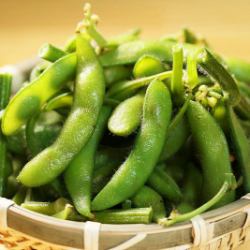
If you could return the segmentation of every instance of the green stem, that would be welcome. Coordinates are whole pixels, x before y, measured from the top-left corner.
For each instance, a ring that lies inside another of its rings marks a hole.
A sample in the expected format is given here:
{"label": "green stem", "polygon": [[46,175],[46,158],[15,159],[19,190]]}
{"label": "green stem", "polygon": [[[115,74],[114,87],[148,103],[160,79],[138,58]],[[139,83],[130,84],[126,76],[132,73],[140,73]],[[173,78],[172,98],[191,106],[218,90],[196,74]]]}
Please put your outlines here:
{"label": "green stem", "polygon": [[[6,141],[5,137],[1,131],[0,132],[0,196],[3,196],[5,191],[8,176],[6,176],[7,162],[7,154]],[[1,75],[0,73],[0,110],[4,109],[8,103],[11,93],[12,76],[10,74],[6,73],[2,73]]]}
{"label": "green stem", "polygon": [[187,57],[187,83],[190,87],[192,89],[196,87],[198,85],[199,81],[197,67],[197,63],[196,54],[194,53],[190,53]]}
{"label": "green stem", "polygon": [[222,186],[216,195],[207,202],[198,208],[190,212],[183,214],[176,214],[171,217],[162,219],[158,223],[164,226],[168,226],[172,225],[176,223],[183,222],[189,220],[194,217],[204,212],[214,206],[217,202],[221,200],[222,197],[226,194],[229,189],[234,188],[236,184],[235,182],[236,182],[234,177],[233,174],[226,174],[226,178]]}
{"label": "green stem", "polygon": [[113,85],[109,90],[107,94],[108,97],[115,97],[122,92],[122,93],[127,92],[133,92],[133,91],[145,86],[147,86],[152,80],[156,79],[160,80],[164,80],[170,78],[172,75],[172,71],[167,71],[147,77],[140,78],[135,80],[125,81],[119,82]]}
{"label": "green stem", "polygon": [[91,9],[91,5],[88,3],[86,3],[84,7],[84,17],[83,21],[79,23],[77,29],[79,31],[83,29],[81,28],[85,28],[86,33],[98,44],[101,48],[105,47],[107,43],[106,39],[103,37],[99,31],[97,31],[96,26],[98,20],[98,16],[94,14],[92,14]]}
{"label": "green stem", "polygon": [[184,98],[184,86],[182,78],[183,78],[183,48],[179,44],[173,47],[173,72],[171,82],[171,90],[173,94],[174,98],[175,101],[179,104],[183,102]]}
{"label": "green stem", "polygon": [[48,61],[53,62],[54,62],[60,58],[66,55],[67,53],[64,51],[48,43],[46,43],[40,48],[39,53],[39,57]]}
{"label": "green stem", "polygon": [[152,216],[153,212],[151,207],[149,208],[140,208],[113,210],[105,210],[100,212],[96,212],[95,215],[95,220],[101,222],[101,223],[114,224],[141,224],[139,223],[147,224],[151,222],[152,220]]}

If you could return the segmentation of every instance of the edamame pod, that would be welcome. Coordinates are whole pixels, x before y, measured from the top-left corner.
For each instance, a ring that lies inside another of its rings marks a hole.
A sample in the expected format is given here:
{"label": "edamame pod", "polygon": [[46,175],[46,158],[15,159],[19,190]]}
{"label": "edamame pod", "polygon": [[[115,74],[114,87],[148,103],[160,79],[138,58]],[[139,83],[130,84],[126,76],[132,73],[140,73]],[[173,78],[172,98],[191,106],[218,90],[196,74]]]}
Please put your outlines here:
{"label": "edamame pod", "polygon": [[147,186],[143,186],[132,198],[132,202],[137,208],[152,207],[153,211],[153,221],[157,222],[160,219],[165,217],[166,216],[166,212],[163,199],[162,198],[158,193],[149,187]]}
{"label": "edamame pod", "polygon": [[39,63],[31,70],[31,71],[29,79],[30,82],[32,82],[44,72],[51,64],[51,63],[47,61],[43,61]]}
{"label": "edamame pod", "polygon": [[46,105],[44,109],[47,111],[49,111],[64,107],[71,107],[73,103],[73,97],[71,93],[67,92],[62,94],[61,94],[55,97],[49,101]]}
{"label": "edamame pod", "polygon": [[119,162],[125,159],[128,153],[128,149],[126,148],[115,148],[107,146],[103,146],[98,149],[95,159],[95,170],[96,170],[103,167],[112,162]]}
{"label": "edamame pod", "polygon": [[161,61],[157,58],[152,56],[146,55],[145,55],[138,59],[138,60],[135,64],[133,70],[133,74],[135,78],[138,78],[145,77],[160,73],[164,71],[165,71],[164,67]]}
{"label": "edamame pod", "polygon": [[179,213],[184,213],[192,211],[198,205],[197,203],[199,199],[202,186],[202,176],[200,172],[194,165],[190,163],[188,166],[186,174],[182,188],[183,198],[181,203],[179,204],[177,208]]}
{"label": "edamame pod", "polygon": [[89,218],[93,218],[90,209],[91,190],[92,178],[92,174],[94,167],[94,159],[97,147],[107,123],[108,118],[111,112],[111,108],[107,106],[103,106],[100,113],[95,129],[91,137],[88,142],[80,151],[74,158],[69,165],[66,170],[64,179],[68,190],[70,194],[77,211],[82,215]]}
{"label": "edamame pod", "polygon": [[189,135],[189,129],[187,125],[186,120],[184,116],[188,106],[190,98],[187,98],[187,99],[179,111],[171,122],[167,130],[167,133],[164,147],[163,148],[159,161],[164,161],[174,155],[181,147],[186,141]]}
{"label": "edamame pod", "polygon": [[65,206],[68,202],[67,200],[63,198],[60,198],[53,202],[42,202],[32,201],[24,203],[21,204],[21,208],[22,207],[29,210],[47,215],[52,215],[63,210]]}
{"label": "edamame pod", "polygon": [[174,43],[173,42],[153,41],[146,42],[144,41],[134,41],[123,44],[119,46],[114,50],[109,51],[100,56],[100,60],[102,65],[105,66],[109,66],[125,64],[131,64],[136,62],[140,57],[144,55],[148,55],[153,56],[165,61],[172,61],[172,54],[171,50]]}
{"label": "edamame pod", "polygon": [[114,83],[118,81],[125,80],[125,79],[129,79],[131,75],[131,71],[129,67],[126,67],[122,65],[117,65],[119,66],[114,66],[108,67],[104,69],[104,73],[106,82],[106,86],[109,87]]}
{"label": "edamame pod", "polygon": [[40,186],[50,182],[63,172],[64,170],[74,157],[87,142],[92,134],[104,99],[105,83],[103,72],[93,49],[87,41],[79,34],[77,38],[77,48],[78,64],[76,84],[75,89],[74,102],[70,113],[55,143],[40,153],[28,163],[27,163],[18,176],[18,180],[25,185],[31,187]]}
{"label": "edamame pod", "polygon": [[93,200],[92,205],[92,209],[95,211],[102,210],[113,206],[132,196],[141,187],[142,187],[152,172],[157,162],[163,146],[166,130],[170,120],[172,109],[172,104],[169,92],[166,86],[159,79],[151,82],[146,92],[144,100],[142,122],[140,132],[138,133],[134,147],[127,159],[120,167],[108,183]]}
{"label": "edamame pod", "polygon": [[228,107],[227,110],[229,127],[231,138],[236,156],[236,159],[240,167],[241,172],[243,176],[243,183],[244,189],[246,193],[250,192],[250,142],[245,133],[245,132],[240,123],[232,108],[233,107]]}
{"label": "edamame pod", "polygon": [[142,111],[144,96],[144,94],[140,93],[128,99],[127,99],[119,104],[114,110],[112,114],[109,119],[108,126],[109,130],[114,134],[118,136],[127,136],[131,134],[137,129],[140,124],[142,115]]}
{"label": "edamame pod", "polygon": [[[190,101],[187,112],[190,127],[193,138],[202,168],[203,175],[202,200],[205,202],[215,195],[223,184],[225,180],[225,173],[232,173],[228,145],[222,130],[214,119],[208,111],[199,103],[194,101]],[[218,207],[224,205],[233,201],[235,197],[235,192],[231,191],[222,198],[216,205]]]}
{"label": "edamame pod", "polygon": [[41,109],[45,102],[61,89],[68,80],[70,80],[75,73],[76,65],[76,54],[70,54],[60,59],[50,66],[38,77],[33,80],[33,82],[23,87],[11,100],[7,106],[4,113],[2,120],[2,130],[5,135],[10,135],[14,133],[24,125],[30,117]]}
{"label": "edamame pod", "polygon": [[116,168],[120,165],[120,161],[115,161],[112,159],[111,158],[110,162],[103,166],[99,168],[94,170],[92,183],[92,187],[91,189],[92,193],[96,195],[97,193],[101,191],[101,190],[107,183],[111,177],[115,172]]}
{"label": "edamame pod", "polygon": [[163,170],[159,168],[156,168],[147,181],[148,185],[158,192],[162,197],[171,201],[175,203],[177,203],[181,200],[182,196],[181,190],[173,178],[170,176]]}
{"label": "edamame pod", "polygon": [[250,74],[249,76],[250,68],[250,63],[240,59],[234,58],[230,58],[226,60],[229,70],[239,81],[244,81],[242,82],[250,83]]}

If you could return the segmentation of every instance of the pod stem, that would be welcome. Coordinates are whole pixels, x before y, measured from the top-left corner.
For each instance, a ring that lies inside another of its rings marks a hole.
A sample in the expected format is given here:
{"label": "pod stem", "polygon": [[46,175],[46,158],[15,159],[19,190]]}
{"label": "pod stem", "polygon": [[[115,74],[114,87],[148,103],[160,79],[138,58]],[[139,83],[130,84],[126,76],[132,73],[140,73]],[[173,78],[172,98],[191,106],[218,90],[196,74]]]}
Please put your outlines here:
{"label": "pod stem", "polygon": [[111,88],[110,89],[107,94],[109,98],[110,97],[115,98],[121,94],[133,92],[133,91],[148,85],[152,80],[156,79],[160,80],[164,80],[170,78],[172,75],[172,71],[166,71],[164,72],[150,76],[141,78],[135,80],[127,81],[123,81],[116,84]]}
{"label": "pod stem", "polygon": [[151,222],[152,221],[152,217],[153,211],[151,207],[147,208],[138,208],[110,210],[106,210],[98,212],[95,213],[95,220],[101,222],[101,223],[116,224],[136,224],[140,223],[147,224]]}
{"label": "pod stem", "polygon": [[84,18],[78,25],[76,31],[79,32],[83,29],[85,29],[86,33],[93,39],[94,39],[97,44],[102,48],[106,46],[107,45],[107,41],[106,40],[96,28],[96,26],[99,20],[99,17],[91,12],[91,4],[87,3],[84,6]]}
{"label": "pod stem", "polygon": [[67,53],[59,48],[56,47],[48,43],[46,43],[39,49],[39,53],[38,53],[40,58],[44,59],[51,62],[54,62],[60,58],[66,55]]}
{"label": "pod stem", "polygon": [[187,83],[191,89],[194,89],[199,83],[198,73],[197,66],[197,57],[196,53],[192,53],[192,51],[187,57]]}
{"label": "pod stem", "polygon": [[183,48],[178,43],[177,45],[173,47],[173,72],[171,82],[171,90],[175,98],[174,99],[176,102],[178,104],[182,103],[184,99],[184,91],[183,74]]}
{"label": "pod stem", "polygon": [[189,220],[194,217],[204,212],[214,206],[217,202],[221,200],[221,199],[229,190],[234,189],[235,189],[237,185],[236,182],[234,175],[230,173],[226,174],[225,179],[225,180],[221,188],[220,189],[217,194],[204,204],[196,209],[190,212],[182,214],[178,214],[174,213],[168,218],[164,218],[159,220],[159,224],[164,226],[168,226],[172,225],[176,223],[183,222]]}
{"label": "pod stem", "polygon": [[[8,176],[6,175],[7,171],[7,153],[5,137],[1,131],[0,132],[0,196],[3,196],[4,194]],[[2,111],[7,105],[8,104],[11,93],[12,76],[10,74],[6,73],[0,73],[0,110]]]}

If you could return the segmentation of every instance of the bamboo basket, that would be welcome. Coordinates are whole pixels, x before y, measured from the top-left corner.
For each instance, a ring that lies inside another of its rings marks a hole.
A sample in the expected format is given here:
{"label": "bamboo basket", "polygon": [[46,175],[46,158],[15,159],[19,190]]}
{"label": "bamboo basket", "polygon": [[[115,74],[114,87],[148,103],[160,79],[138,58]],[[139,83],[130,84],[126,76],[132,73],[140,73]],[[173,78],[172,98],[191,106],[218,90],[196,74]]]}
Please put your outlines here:
{"label": "bamboo basket", "polygon": [[[116,225],[102,224],[94,222],[79,222],[65,221],[53,218],[26,210],[6,199],[0,197],[0,244],[6,245],[7,249],[20,250],[55,250],[72,249],[101,250],[121,250],[125,249],[136,250],[150,250],[165,249],[180,250],[189,249],[222,250],[233,249],[250,241],[250,193],[240,199],[232,203],[221,208],[210,211],[194,218],[190,222],[182,223],[166,228],[156,224],[145,225],[141,224],[127,225]],[[14,78],[14,88],[18,88],[18,85],[36,61],[33,60],[16,66],[8,66],[11,71],[15,71],[17,74]]]}

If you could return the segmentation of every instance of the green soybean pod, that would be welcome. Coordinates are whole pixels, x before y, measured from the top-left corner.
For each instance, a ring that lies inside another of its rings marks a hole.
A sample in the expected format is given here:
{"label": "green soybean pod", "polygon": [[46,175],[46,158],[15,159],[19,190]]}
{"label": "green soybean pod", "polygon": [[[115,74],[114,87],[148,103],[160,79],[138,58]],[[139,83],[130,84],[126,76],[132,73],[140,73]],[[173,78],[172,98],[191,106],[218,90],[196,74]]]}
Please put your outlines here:
{"label": "green soybean pod", "polygon": [[94,165],[95,154],[97,149],[97,147],[107,123],[108,118],[111,112],[111,108],[107,106],[103,106],[100,113],[95,129],[91,137],[88,142],[73,159],[67,168],[64,177],[65,182],[69,193],[72,199],[77,211],[82,215],[89,218],[94,218],[90,210],[91,188]]}
{"label": "green soybean pod", "polygon": [[56,139],[62,127],[55,124],[51,125],[46,124],[41,126],[39,123],[39,130],[35,129],[37,128],[37,121],[39,118],[40,114],[36,114],[32,117],[31,117],[27,123],[25,130],[25,136],[28,150],[32,157],[36,155],[44,149],[52,144]]}
{"label": "green soybean pod", "polygon": [[76,35],[74,34],[73,36],[69,37],[64,46],[64,48],[65,52],[70,53],[72,53],[76,51]]}
{"label": "green soybean pod", "polygon": [[120,209],[106,210],[98,212],[95,213],[95,220],[102,223],[111,224],[148,224],[152,221],[152,217],[153,211],[151,207],[147,208],[140,208],[124,209]]}
{"label": "green soybean pod", "polygon": [[247,82],[245,83],[250,83],[250,74],[249,76],[250,68],[250,63],[246,61],[240,59],[234,58],[230,58],[226,60],[226,62],[228,66],[229,71],[240,81]]}
{"label": "green soybean pod", "polygon": [[141,56],[146,55],[156,56],[162,60],[167,61],[172,61],[172,54],[171,50],[174,43],[173,42],[153,41],[147,41],[149,42],[141,41],[134,41],[122,44],[115,49],[107,52],[100,56],[100,60],[102,65],[105,66],[122,65],[135,63]]}
{"label": "green soybean pod", "polygon": [[108,127],[110,131],[114,134],[118,136],[127,136],[131,134],[137,129],[140,124],[142,115],[142,111],[143,105],[144,95],[143,93],[139,93],[139,94],[127,99],[119,104],[114,110],[108,121]]}
{"label": "green soybean pod", "polygon": [[247,138],[249,138],[250,140],[250,121],[246,121],[240,120],[240,123],[246,134]]}
{"label": "green soybean pod", "polygon": [[105,166],[112,162],[116,162],[115,163],[123,161],[126,157],[128,153],[128,149],[126,148],[115,148],[107,146],[101,146],[98,150],[96,154],[95,161],[95,170],[96,170]]}
{"label": "green soybean pod", "polygon": [[168,90],[164,83],[158,80],[152,81],[147,90],[144,100],[142,122],[140,132],[138,133],[134,147],[126,160],[119,168],[108,183],[92,201],[92,209],[95,211],[101,210],[112,207],[130,197],[141,187],[142,187],[152,172],[157,162],[162,149],[167,128],[171,116],[172,108],[171,98]]}
{"label": "green soybean pod", "polygon": [[170,126],[169,125],[169,130],[167,131],[167,135],[164,147],[160,157],[160,161],[164,161],[168,159],[176,153],[184,144],[187,140],[190,135],[189,127],[188,126],[185,117],[183,117],[173,128],[173,130],[170,130]]}
{"label": "green soybean pod", "polygon": [[31,116],[42,108],[46,101],[50,98],[64,86],[64,84],[74,76],[76,67],[76,54],[70,54],[64,57],[63,57],[47,68],[39,77],[35,78],[33,82],[23,87],[11,100],[7,106],[4,113],[2,120],[2,130],[5,135],[10,135],[14,133],[24,125]]}
{"label": "green soybean pod", "polygon": [[91,190],[93,194],[96,194],[101,191],[101,190],[107,183],[111,177],[115,172],[116,168],[120,165],[121,161],[122,160],[110,159],[110,161],[104,165],[94,170],[92,182],[92,186]]}
{"label": "green soybean pod", "polygon": [[160,60],[156,57],[151,56],[147,55],[143,55],[143,56],[139,58],[137,62],[135,64],[133,70],[133,74],[135,78],[138,78],[145,77],[160,73],[164,71],[165,71],[164,66]]}
{"label": "green soybean pod", "polygon": [[250,192],[250,142],[245,133],[245,132],[240,123],[232,108],[233,107],[228,107],[227,109],[229,128],[232,142],[236,156],[236,158],[239,164],[243,178],[243,184],[245,192]]}
{"label": "green soybean pod", "polygon": [[143,186],[132,198],[132,203],[133,203],[135,207],[140,208],[148,207],[152,207],[153,211],[153,221],[156,222],[160,219],[165,217],[166,216],[166,212],[163,198],[155,191],[151,188],[147,186]]}
{"label": "green soybean pod", "polygon": [[175,203],[177,203],[181,200],[182,196],[182,193],[179,187],[173,178],[170,176],[163,170],[159,168],[156,168],[147,181],[148,185],[158,192],[162,197],[171,201]]}
{"label": "green soybean pod", "polygon": [[177,208],[179,212],[184,213],[191,211],[196,207],[197,207],[199,199],[202,186],[202,176],[199,170],[191,163],[188,166],[185,177],[183,181],[182,189],[183,197],[182,201],[178,206]]}
{"label": "green soybean pod", "polygon": [[[226,139],[222,130],[209,112],[199,103],[194,101],[190,101],[187,112],[189,124],[194,142],[199,158],[202,167],[203,177],[202,197],[202,201],[206,202],[216,194],[224,183],[226,173],[232,173],[230,161],[229,151]],[[235,197],[235,192],[231,191],[222,198],[216,205],[218,207],[224,205],[233,201]]]}
{"label": "green soybean pod", "polygon": [[188,202],[194,205],[197,205],[198,198],[199,198],[202,186],[203,181],[202,179],[202,175],[200,171],[196,166],[191,163],[189,163],[186,174],[186,178],[184,179],[182,188],[183,190],[183,199]]}
{"label": "green soybean pod", "polygon": [[93,49],[87,41],[79,34],[77,38],[77,44],[78,66],[73,105],[70,113],[56,141],[52,145],[41,152],[29,162],[24,167],[18,176],[18,180],[25,185],[31,187],[41,186],[50,182],[62,173],[75,156],[88,141],[95,127],[99,113],[103,103],[105,88],[105,82],[102,68],[99,63],[95,53]]}
{"label": "green soybean pod", "polygon": [[244,83],[246,82],[237,81],[237,84],[240,90],[242,95],[243,95],[247,98],[250,98],[250,84]]}
{"label": "green soybean pod", "polygon": [[63,198],[60,198],[53,202],[47,202],[31,201],[20,204],[22,205],[20,206],[31,211],[47,215],[52,215],[58,212],[63,210],[65,206],[68,202],[67,200]]}
{"label": "green soybean pod", "polygon": [[27,144],[25,136],[25,130],[23,129],[18,132],[18,133],[11,136],[6,137],[7,148],[8,152],[13,153],[19,155],[25,155],[27,150]]}
{"label": "green soybean pod", "polygon": [[185,116],[184,116],[188,107],[190,98],[187,98],[187,99],[176,115],[171,122],[167,130],[167,132],[165,144],[162,151],[159,161],[164,161],[172,156],[183,146],[187,139],[190,134],[189,128],[186,121]]}
{"label": "green soybean pod", "polygon": [[71,107],[73,103],[73,97],[71,93],[67,92],[62,94],[61,94],[53,98],[48,102],[44,108],[45,111],[49,111],[60,108],[65,107]]}
{"label": "green soybean pod", "polygon": [[85,218],[84,218],[78,214],[77,213],[73,206],[72,205],[68,203],[69,204],[66,204],[64,208],[60,211],[52,215],[52,217],[59,219],[65,220],[78,221],[85,221]]}
{"label": "green soybean pod", "polygon": [[[169,41],[171,40],[166,41],[162,40],[152,41],[142,41],[138,40],[140,41],[135,41],[129,42],[122,44],[115,49],[102,54],[100,57],[101,64],[106,67],[109,66],[129,64],[135,63],[141,56],[146,55],[153,56],[159,58],[161,61],[172,62],[172,49],[175,44],[176,46],[176,41]],[[200,50],[201,46],[196,46],[189,44],[183,44],[185,54],[186,53]]]}
{"label": "green soybean pod", "polygon": [[26,194],[27,189],[26,188],[22,186],[22,187],[18,189],[17,193],[13,196],[12,200],[18,205],[20,205],[24,202]]}
{"label": "green soybean pod", "polygon": [[114,83],[118,81],[125,80],[125,79],[129,79],[131,75],[131,71],[130,68],[122,65],[116,65],[118,66],[113,66],[104,68],[104,73],[106,82],[106,86],[109,87]]}
{"label": "green soybean pod", "polygon": [[245,98],[242,94],[240,100],[238,104],[235,108],[235,110],[240,117],[245,120],[250,120],[250,98],[246,97]]}
{"label": "green soybean pod", "polygon": [[30,82],[33,82],[34,80],[35,79],[41,75],[51,64],[51,63],[47,61],[43,61],[39,63],[31,70],[31,71],[29,79]]}

